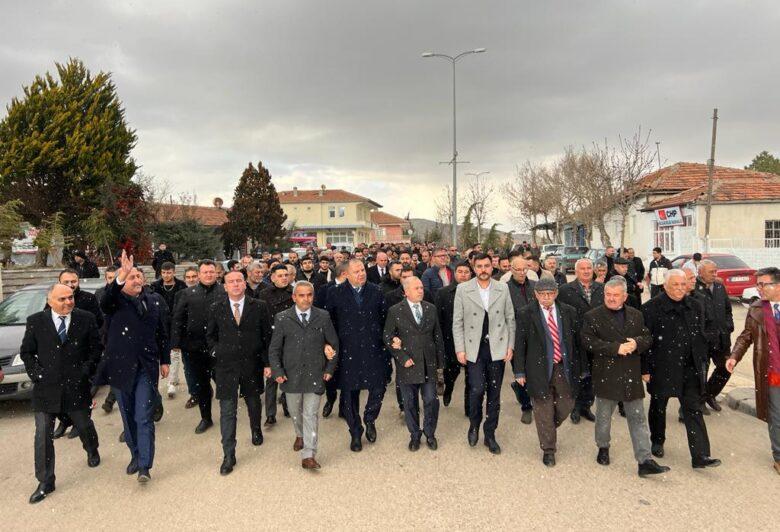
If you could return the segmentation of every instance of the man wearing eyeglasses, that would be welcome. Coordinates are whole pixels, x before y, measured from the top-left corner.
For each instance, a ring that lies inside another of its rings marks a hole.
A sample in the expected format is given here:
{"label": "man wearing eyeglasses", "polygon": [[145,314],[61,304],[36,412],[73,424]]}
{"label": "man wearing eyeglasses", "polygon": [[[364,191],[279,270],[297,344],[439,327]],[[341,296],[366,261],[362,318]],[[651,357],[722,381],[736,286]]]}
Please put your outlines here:
{"label": "man wearing eyeglasses", "polygon": [[429,292],[435,297],[437,291],[441,288],[447,286],[453,282],[454,275],[448,265],[450,260],[447,250],[444,248],[438,248],[433,252],[431,267],[424,272],[421,279],[425,290]]}
{"label": "man wearing eyeglasses", "polygon": [[100,462],[97,433],[89,414],[89,408],[91,403],[90,380],[102,353],[102,347],[99,330],[94,316],[89,312],[75,309],[74,291],[64,284],[55,284],[48,290],[47,301],[49,308],[28,317],[20,352],[27,373],[34,384],[32,405],[35,413],[35,472],[39,485],[28,500],[32,504],[38,503],[55,490],[53,429],[56,415],[64,412],[76,427],[84,449],[87,453],[88,467],[96,467]]}
{"label": "man wearing eyeglasses", "polygon": [[730,357],[726,362],[726,369],[733,373],[735,366],[742,358],[750,346],[753,345],[753,363],[754,369],[757,417],[768,423],[769,432],[775,471],[780,475],[780,268],[770,267],[759,270],[756,274],[757,286],[761,299],[752,303],[748,311],[744,329],[735,342]]}

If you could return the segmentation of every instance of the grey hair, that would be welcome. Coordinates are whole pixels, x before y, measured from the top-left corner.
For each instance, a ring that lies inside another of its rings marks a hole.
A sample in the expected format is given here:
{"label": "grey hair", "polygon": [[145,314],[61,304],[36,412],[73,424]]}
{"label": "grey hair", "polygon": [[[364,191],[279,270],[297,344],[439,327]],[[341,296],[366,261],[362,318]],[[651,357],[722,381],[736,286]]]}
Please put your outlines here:
{"label": "grey hair", "polygon": [[556,263],[557,265],[557,257],[554,255],[549,255],[545,257],[544,261],[545,263],[549,260],[554,260]]}
{"label": "grey hair", "polygon": [[57,286],[61,286],[72,290],[70,287],[60,282],[52,284],[48,289],[47,292],[47,300]]}
{"label": "grey hair", "polygon": [[583,257],[583,258],[578,259],[575,263],[575,270],[578,268],[581,263],[588,263],[592,266],[593,266],[593,262],[591,259]]}
{"label": "grey hair", "polygon": [[537,292],[548,291],[557,291],[559,287],[552,276],[549,277],[543,276],[536,283],[533,289]]}
{"label": "grey hair", "polygon": [[604,266],[604,267],[608,267],[608,263],[606,261],[602,260],[598,260],[595,265],[595,267]]}
{"label": "grey hair", "polygon": [[611,279],[605,283],[604,288],[620,287],[624,292],[627,292],[627,284],[626,279],[620,276],[616,276]]}
{"label": "grey hair", "polygon": [[414,280],[420,281],[421,283],[420,279],[415,276],[411,276],[403,279],[401,281],[402,286],[404,290],[405,291]]}
{"label": "grey hair", "polygon": [[252,272],[260,268],[260,263],[256,261],[252,262],[246,266],[246,269],[247,273]]}
{"label": "grey hair", "polygon": [[296,283],[293,289],[293,294],[297,293],[299,287],[307,287],[311,288],[313,294],[314,292],[314,287],[312,283],[308,281],[302,280]]}
{"label": "grey hair", "polygon": [[709,259],[704,259],[699,262],[697,269],[698,272],[700,272],[704,266],[715,266],[717,269],[717,264],[713,261]]}
{"label": "grey hair", "polygon": [[666,282],[675,276],[680,276],[687,279],[686,275],[684,270],[677,268],[673,269],[670,269],[665,272],[664,278],[664,282]]}
{"label": "grey hair", "polygon": [[334,270],[336,277],[341,277],[348,269],[348,263],[346,262],[339,262],[341,263],[337,263],[334,267]]}

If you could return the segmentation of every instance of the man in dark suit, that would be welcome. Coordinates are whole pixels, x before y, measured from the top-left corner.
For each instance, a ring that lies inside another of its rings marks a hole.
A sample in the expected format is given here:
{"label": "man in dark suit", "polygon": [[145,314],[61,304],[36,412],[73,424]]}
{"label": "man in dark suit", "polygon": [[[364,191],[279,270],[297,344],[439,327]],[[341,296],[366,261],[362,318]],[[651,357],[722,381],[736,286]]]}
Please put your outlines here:
{"label": "man in dark suit", "polygon": [[[386,385],[387,354],[383,341],[383,330],[386,313],[384,297],[378,285],[367,283],[365,269],[361,259],[350,259],[348,267],[347,281],[332,289],[328,299],[328,309],[339,337],[340,350],[339,355],[340,363],[337,380],[342,399],[341,408],[349,427],[351,438],[350,448],[354,453],[362,450],[363,421],[367,440],[373,444],[377,436],[375,423],[380,411]],[[359,395],[361,390],[369,390],[362,421],[359,410]]]}
{"label": "man in dark suit", "polygon": [[[535,282],[527,278],[528,264],[526,260],[520,255],[515,255],[512,259],[510,265],[511,276],[507,282],[515,314],[516,321],[520,310],[528,305],[530,302],[535,301],[534,294],[534,290]],[[525,424],[529,424],[533,422],[532,406],[532,402],[525,386],[520,385],[516,380],[512,380],[511,387],[517,399],[521,406],[521,422]]]}
{"label": "man in dark suit", "polygon": [[706,402],[714,411],[721,411],[721,407],[716,400],[728,381],[731,374],[725,367],[725,363],[731,352],[731,334],[734,328],[731,303],[725,288],[717,279],[717,264],[709,259],[705,259],[700,262],[698,269],[698,277],[696,281],[696,292],[704,296],[702,300],[709,309],[713,320],[712,326],[717,328],[717,337],[711,346],[709,356],[715,367],[706,385]]}
{"label": "man in dark suit", "polygon": [[[335,277],[333,266],[328,256],[324,254],[320,256],[318,263],[319,266],[317,272],[325,281],[325,283],[331,282]],[[315,291],[315,298],[316,296],[316,289]]]}
{"label": "man in dark suit", "polygon": [[[471,279],[472,272],[469,263],[465,261],[456,265],[454,273],[454,282],[438,291],[436,297],[436,305],[439,322],[442,332],[445,350],[443,403],[445,407],[450,405],[455,383],[463,367],[458,361],[455,351],[452,328],[455,295],[457,285]],[[466,416],[468,416],[468,393],[469,385],[467,372],[465,372],[464,407]]]}
{"label": "man in dark suit", "polygon": [[387,273],[387,269],[389,260],[387,254],[380,250],[376,255],[376,264],[373,266],[367,269],[367,281],[376,284],[380,284]]}
{"label": "man in dark suit", "polygon": [[[577,314],[578,324],[582,323],[585,313],[602,305],[604,301],[604,291],[603,284],[594,280],[594,268],[591,260],[583,257],[575,263],[575,280],[560,287],[557,300],[574,308]],[[582,376],[574,408],[571,413],[571,419],[574,424],[579,423],[581,416],[590,421],[595,421],[595,417],[591,411],[591,406],[594,401],[593,382],[590,370],[592,362],[592,357],[586,346],[580,349],[582,357],[587,361],[587,365],[582,368],[585,375]],[[580,344],[579,329],[575,333],[575,342]]]}
{"label": "man in dark suit", "polygon": [[153,255],[152,266],[155,272],[155,277],[158,278],[161,276],[161,271],[164,264],[169,263],[176,265],[173,255],[170,250],[167,249],[167,244],[163,243],[160,243],[157,251],[155,251]]}
{"label": "man in dark suit", "polygon": [[404,265],[397,261],[391,261],[388,266],[387,273],[381,281],[380,286],[384,294],[387,294],[396,290],[401,287],[401,273]]}
{"label": "man in dark suit", "polygon": [[271,318],[267,305],[263,302],[246,296],[246,283],[241,271],[230,271],[225,274],[224,283],[226,295],[220,294],[210,309],[207,338],[210,353],[215,359],[216,396],[220,404],[220,427],[224,457],[220,469],[221,476],[231,473],[236,463],[235,453],[238,398],[239,394],[244,397],[249,417],[253,445],[258,446],[264,442],[261,427],[262,413],[260,396],[263,390],[263,371],[268,368],[268,347],[271,337]]}
{"label": "man in dark suit", "polygon": [[144,483],[150,480],[150,470],[153,464],[155,432],[153,414],[158,401],[157,396],[158,374],[164,378],[168,376],[170,361],[170,346],[168,328],[168,310],[162,297],[150,291],[144,290],[144,276],[133,264],[133,259],[123,250],[117,276],[106,292],[101,302],[101,307],[106,317],[106,343],[104,364],[97,376],[98,385],[104,382],[111,385],[118,402],[123,422],[126,443],[131,452],[131,460],[126,469],[127,474],[138,474],[138,481]]}
{"label": "man in dark suit", "polygon": [[327,310],[313,308],[313,286],[304,280],[296,284],[293,294],[295,306],[276,315],[269,354],[272,377],[281,387],[287,398],[296,434],[293,449],[301,452],[301,464],[304,469],[321,469],[315,457],[318,443],[318,418],[319,406],[326,383],[333,379],[337,362],[338,338]]}
{"label": "man in dark suit", "polygon": [[652,455],[663,458],[666,426],[666,406],[670,397],[678,397],[681,403],[693,468],[716,467],[721,461],[710,457],[710,445],[702,412],[702,401],[709,347],[703,310],[700,304],[689,295],[685,271],[677,269],[666,271],[666,282],[661,293],[644,304],[642,308],[645,323],[652,336],[652,344],[648,354],[650,380],[648,388],[651,398],[648,416],[651,435]]}
{"label": "man in dark suit", "polygon": [[650,382],[646,353],[651,341],[648,329],[644,326],[641,312],[626,305],[627,295],[625,281],[617,278],[605,283],[605,304],[586,313],[581,333],[581,345],[586,346],[593,355],[593,377],[596,399],[596,443],[598,447],[597,463],[607,466],[610,462],[609,456],[611,419],[618,402],[624,402],[629,431],[640,477],[666,472],[670,468],[658,465],[652,458],[649,428],[645,415],[643,402],[644,394],[643,382]]}
{"label": "man in dark suit", "polygon": [[89,413],[91,401],[90,386],[90,377],[94,372],[102,352],[99,330],[92,314],[74,308],[73,290],[64,284],[55,284],[49,290],[47,296],[48,309],[31,315],[27,319],[25,334],[19,351],[28,375],[34,384],[32,405],[35,413],[35,472],[39,485],[29,499],[30,504],[39,502],[55,489],[55,454],[53,440],[54,417],[62,412],[76,427],[84,449],[87,453],[89,467],[96,467],[101,462],[98,450],[98,437]]}
{"label": "man in dark suit", "polygon": [[73,253],[73,261],[70,265],[70,268],[76,271],[80,279],[95,278],[99,278],[100,276],[99,269],[95,263],[88,258],[85,252],[80,250]]}
{"label": "man in dark suit", "polygon": [[[424,289],[420,280],[416,277],[410,277],[402,281],[407,299],[390,308],[384,328],[384,341],[396,361],[396,379],[400,386],[403,397],[405,418],[410,434],[409,450],[414,451],[419,449],[421,437],[425,433],[427,446],[432,450],[436,450],[438,446],[435,434],[438,419],[439,405],[436,388],[438,378],[444,368],[444,344],[435,306],[423,300]],[[423,399],[424,421],[422,431],[419,424],[419,398],[421,394]]]}
{"label": "man in dark suit", "polygon": [[198,269],[198,284],[181,291],[173,313],[171,333],[171,345],[173,350],[180,352],[185,365],[189,366],[192,377],[197,383],[196,392],[201,419],[195,430],[195,434],[201,434],[213,426],[212,411],[213,390],[211,384],[213,376],[213,359],[209,354],[206,336],[208,321],[212,306],[216,300],[224,294],[224,289],[217,281],[216,264],[212,261],[207,259],[199,262]]}
{"label": "man in dark suit", "polygon": [[519,384],[526,385],[533,402],[536,426],[545,465],[551,467],[555,465],[555,455],[557,448],[557,429],[569,415],[574,405],[575,392],[582,363],[574,336],[578,327],[576,309],[566,304],[555,300],[558,294],[557,284],[553,279],[543,278],[536,283],[534,292],[536,300],[521,310],[518,317],[513,364],[514,375]]}
{"label": "man in dark suit", "polygon": [[627,304],[637,309],[641,309],[641,293],[633,277],[629,272],[630,261],[623,257],[616,257],[613,262],[613,268],[606,277],[605,282],[607,282],[613,278],[618,277],[623,278],[627,286],[627,296],[628,294]]}
{"label": "man in dark suit", "polygon": [[306,281],[311,283],[315,288],[315,290],[326,283],[326,280],[319,273],[315,271],[314,264],[314,258],[310,255],[306,255],[299,260],[300,266],[293,281]]}
{"label": "man in dark suit", "polygon": [[[386,305],[388,309],[392,306],[402,301],[406,298],[404,288],[401,283],[408,278],[416,277],[416,271],[412,265],[403,265],[400,274],[399,285],[395,290],[385,293]],[[434,294],[430,291],[424,288],[424,301],[431,303],[435,303]]]}

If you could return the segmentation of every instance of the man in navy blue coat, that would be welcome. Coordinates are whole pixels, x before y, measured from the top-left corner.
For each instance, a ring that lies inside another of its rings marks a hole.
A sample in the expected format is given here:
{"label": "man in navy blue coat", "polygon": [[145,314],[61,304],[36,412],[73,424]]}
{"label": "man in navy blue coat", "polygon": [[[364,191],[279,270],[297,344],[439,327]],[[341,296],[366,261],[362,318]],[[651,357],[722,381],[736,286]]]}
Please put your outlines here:
{"label": "man in navy blue coat", "polygon": [[131,460],[127,467],[127,474],[138,474],[138,482],[149,482],[154,455],[154,425],[153,418],[159,374],[164,378],[168,376],[170,361],[170,347],[168,329],[168,309],[162,297],[158,294],[143,289],[144,281],[143,274],[133,266],[133,259],[123,251],[116,279],[106,290],[101,301],[101,307],[106,317],[106,342],[103,372],[98,376],[99,382],[110,384],[116,396],[124,425],[125,441],[131,452]]}
{"label": "man in navy blue coat", "polygon": [[[339,369],[336,383],[341,391],[341,411],[347,421],[352,440],[349,448],[355,452],[362,450],[363,420],[367,440],[372,443],[376,441],[376,431],[375,422],[379,414],[386,387],[386,370],[388,362],[388,354],[384,346],[383,333],[386,311],[383,292],[376,284],[366,282],[366,270],[361,260],[351,259],[348,266],[347,281],[330,289],[327,306],[339,338]],[[359,395],[361,390],[369,390],[362,422],[359,411]]]}

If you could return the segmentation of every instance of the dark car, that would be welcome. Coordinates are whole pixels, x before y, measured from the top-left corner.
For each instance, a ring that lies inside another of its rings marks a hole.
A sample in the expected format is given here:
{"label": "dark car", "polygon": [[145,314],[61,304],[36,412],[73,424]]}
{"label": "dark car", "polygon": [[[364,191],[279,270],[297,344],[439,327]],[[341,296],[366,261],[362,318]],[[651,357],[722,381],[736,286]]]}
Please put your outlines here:
{"label": "dark car", "polygon": [[[721,278],[729,296],[736,298],[741,297],[745,289],[755,287],[756,283],[755,270],[751,268],[743,261],[738,257],[732,254],[720,253],[703,253],[701,258],[712,260],[718,267],[717,276]],[[685,263],[691,260],[692,256],[691,254],[676,256],[672,261],[673,268],[682,268]]]}
{"label": "dark car", "polygon": [[[46,302],[46,293],[51,284],[37,284],[25,287],[14,293],[0,303],[0,365],[5,375],[4,379],[0,384],[0,400],[19,400],[31,398],[33,385],[27,374],[19,353],[19,349],[24,335],[27,316],[44,309]],[[80,286],[82,290],[93,293],[106,283],[100,279],[86,279],[81,281]]]}
{"label": "dark car", "polygon": [[574,270],[575,264],[579,259],[584,258],[589,250],[588,246],[580,246],[572,247],[566,246],[556,254],[558,260],[560,269],[564,274]]}

